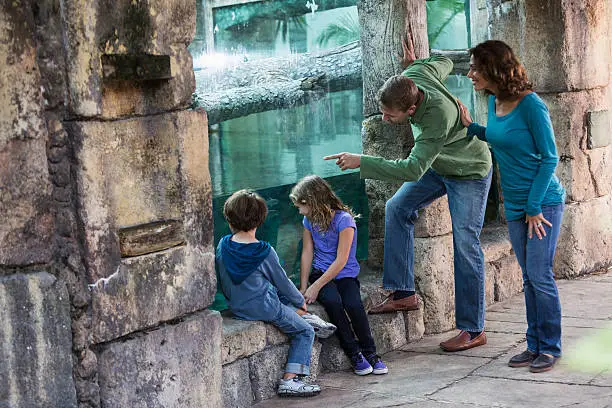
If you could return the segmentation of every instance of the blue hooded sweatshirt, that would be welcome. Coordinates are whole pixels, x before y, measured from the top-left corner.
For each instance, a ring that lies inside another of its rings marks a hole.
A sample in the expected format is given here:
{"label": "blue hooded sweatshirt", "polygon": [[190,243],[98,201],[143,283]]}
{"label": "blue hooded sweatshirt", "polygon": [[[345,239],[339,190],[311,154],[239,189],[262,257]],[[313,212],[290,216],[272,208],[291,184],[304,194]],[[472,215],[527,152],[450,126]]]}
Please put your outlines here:
{"label": "blue hooded sweatshirt", "polygon": [[222,292],[228,300],[229,307],[233,314],[242,319],[270,321],[275,319],[280,313],[281,307],[280,294],[295,308],[301,307],[304,302],[303,296],[287,276],[279,261],[278,257],[274,249],[266,242],[261,241],[247,244],[231,241],[231,234],[221,238],[217,248],[216,259],[219,275],[219,280]]}

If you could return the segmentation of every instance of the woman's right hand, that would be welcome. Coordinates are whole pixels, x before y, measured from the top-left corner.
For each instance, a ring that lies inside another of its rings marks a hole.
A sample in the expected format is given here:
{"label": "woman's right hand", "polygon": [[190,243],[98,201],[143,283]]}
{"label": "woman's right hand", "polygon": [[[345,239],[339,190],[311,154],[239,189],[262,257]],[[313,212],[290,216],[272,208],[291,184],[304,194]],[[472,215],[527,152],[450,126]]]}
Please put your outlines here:
{"label": "woman's right hand", "polygon": [[473,121],[469,112],[468,108],[458,99],[457,98],[457,102],[459,106],[460,112],[460,117],[462,124],[466,127],[468,127]]}

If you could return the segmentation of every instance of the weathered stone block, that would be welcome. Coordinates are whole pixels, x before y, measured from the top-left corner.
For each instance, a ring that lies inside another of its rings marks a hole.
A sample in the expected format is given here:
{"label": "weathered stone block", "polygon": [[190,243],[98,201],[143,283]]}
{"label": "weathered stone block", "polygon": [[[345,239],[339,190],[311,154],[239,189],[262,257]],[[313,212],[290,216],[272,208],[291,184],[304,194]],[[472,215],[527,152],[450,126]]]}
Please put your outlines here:
{"label": "weathered stone block", "polygon": [[18,140],[14,139],[5,143],[0,142],[0,212],[4,221],[0,225],[0,265],[21,266],[50,263],[53,250],[53,243],[52,236],[54,231],[53,208],[44,141],[40,140]]}
{"label": "weathered stone block", "polygon": [[222,396],[224,408],[244,408],[249,407],[253,404],[254,399],[249,376],[249,364],[248,359],[240,359],[230,364],[224,365],[222,371]]}
{"label": "weathered stone block", "polygon": [[117,229],[124,227],[129,227],[161,221],[182,220],[187,245],[207,247],[212,244],[212,210],[210,177],[208,169],[208,146],[205,114],[200,112],[184,111],[156,116],[115,122],[74,122],[69,125],[69,131],[76,141],[78,198],[88,256],[88,271],[92,280],[108,277],[117,270],[121,258]]}
{"label": "weathered stone block", "polygon": [[430,205],[419,211],[419,216],[415,224],[414,237],[430,237],[448,234],[448,233],[452,232],[452,223],[449,210],[447,196],[444,196],[430,204]]}
{"label": "weathered stone block", "polygon": [[554,270],[557,278],[570,278],[602,268],[612,264],[612,216],[612,196],[608,195],[580,203],[571,203],[566,206],[554,263]]}
{"label": "weathered stone block", "polygon": [[221,345],[222,319],[218,312],[204,311],[191,316],[176,324],[162,326],[153,331],[138,334],[124,341],[111,343],[102,346],[98,359],[99,384],[102,406],[117,407],[176,407],[193,408],[222,406],[221,387]]}
{"label": "weathered stone block", "polygon": [[2,341],[0,352],[0,406],[13,407],[77,407],[76,394],[72,376],[72,340],[70,310],[70,301],[65,284],[46,272],[25,275],[19,274],[0,278],[0,337]]}
{"label": "weathered stone block", "polygon": [[424,320],[424,307],[422,299],[419,295],[418,298],[419,310],[409,311],[403,312],[406,337],[406,342],[414,342],[420,340],[423,336],[425,331]]}
{"label": "weathered stone block", "polygon": [[90,286],[92,302],[91,311],[93,335],[93,341],[97,343],[108,341],[138,330],[154,326],[161,322],[168,321],[204,308],[211,304],[216,290],[216,279],[214,265],[214,253],[186,246],[173,248],[159,253],[124,259],[116,272],[108,278],[101,279]]}
{"label": "weathered stone block", "polygon": [[248,358],[251,383],[251,388],[256,401],[267,399],[275,395],[277,389],[278,381],[282,376],[286,365],[289,346],[285,344],[271,347],[264,350]]}
{"label": "weathered stone block", "polygon": [[371,330],[376,346],[378,354],[383,354],[389,351],[394,350],[406,344],[407,337],[403,313],[399,312],[394,313],[371,315],[368,316]]}
{"label": "weathered stone block", "polygon": [[[77,116],[114,118],[132,114],[143,115],[187,107],[191,100],[191,95],[195,87],[191,56],[186,47],[195,33],[195,4],[176,0],[168,1],[155,0],[144,3],[126,0],[118,1],[99,0],[87,4],[71,0],[62,4],[64,30],[66,34],[67,70],[70,110]],[[154,86],[142,84],[136,81],[120,81],[116,83],[103,83],[103,69],[101,61],[102,54],[146,54],[160,56],[169,55],[171,79],[157,82]]]}
{"label": "weathered stone block", "polygon": [[541,96],[549,108],[555,134],[560,160],[556,172],[567,191],[567,197],[569,201],[585,201],[595,197],[606,195],[612,193],[612,144],[604,147],[589,149],[587,143],[588,137],[585,122],[589,111],[603,110],[608,108],[610,97],[610,89],[593,89],[593,90]]}
{"label": "weathered stone block", "polygon": [[40,74],[37,66],[35,45],[32,39],[34,30],[32,14],[30,9],[21,7],[17,3],[3,7],[3,12],[0,16],[0,24],[4,28],[0,33],[0,56],[3,62],[3,71],[0,82],[0,151],[10,139],[22,140],[33,139],[44,140],[46,133],[40,89]]}
{"label": "weathered stone block", "polygon": [[[598,0],[582,3],[567,3],[561,0],[557,0],[546,3],[534,2],[495,0],[491,2],[489,23],[492,39],[502,39],[512,47],[525,65],[530,78],[536,85],[536,90],[543,92],[561,92],[573,90],[588,89],[606,86],[609,78],[609,53],[600,51],[609,49],[609,24],[606,17],[606,0]],[[579,48],[581,57],[576,59],[576,52]]]}
{"label": "weathered stone block", "polygon": [[17,3],[7,3],[0,14],[0,59],[3,63],[0,79],[0,211],[3,221],[0,226],[0,265],[22,266],[49,263],[52,251],[51,236],[53,229],[53,219],[51,213],[51,193],[45,147],[47,132],[43,114],[43,101],[35,45],[33,41],[34,29],[32,10]]}
{"label": "weathered stone block", "polygon": [[439,236],[441,237],[423,238],[415,238],[415,281],[417,289],[424,302],[424,318],[425,330],[427,334],[443,332],[449,330],[455,326],[454,281],[454,268],[452,235]]}
{"label": "weathered stone block", "polygon": [[263,322],[259,321],[248,321],[236,319],[229,317],[224,317],[223,322],[222,360],[222,364],[226,365],[240,358],[247,357],[264,349],[266,345],[266,328]]}
{"label": "weathered stone block", "polygon": [[323,369],[321,359],[321,354],[322,346],[321,342],[315,339],[312,349],[311,354],[311,359],[310,374],[307,378],[307,381],[315,381],[320,374],[322,373]]}
{"label": "weathered stone block", "polygon": [[611,144],[612,138],[612,128],[611,121],[612,117],[610,114],[609,110],[601,110],[599,111],[593,111],[587,112],[587,145],[588,149],[592,149],[601,147],[605,147]]}
{"label": "weathered stone block", "polygon": [[496,266],[495,285],[495,301],[503,301],[512,297],[523,290],[523,284],[522,271],[515,256],[513,255],[509,255],[495,262]]}
{"label": "weathered stone block", "polygon": [[323,369],[329,371],[334,371],[345,370],[351,368],[351,361],[341,347],[338,338],[334,335],[327,339],[321,340],[322,347],[320,357],[320,364]]}
{"label": "weathered stone block", "polygon": [[270,345],[275,345],[284,344],[289,342],[289,337],[279,330],[278,328],[271,324],[265,324],[265,344],[269,346]]}
{"label": "weathered stone block", "polygon": [[509,238],[507,226],[503,226],[487,227],[483,228],[480,238],[481,243],[481,247],[483,251],[485,262],[491,262],[502,258],[512,253],[512,247]]}

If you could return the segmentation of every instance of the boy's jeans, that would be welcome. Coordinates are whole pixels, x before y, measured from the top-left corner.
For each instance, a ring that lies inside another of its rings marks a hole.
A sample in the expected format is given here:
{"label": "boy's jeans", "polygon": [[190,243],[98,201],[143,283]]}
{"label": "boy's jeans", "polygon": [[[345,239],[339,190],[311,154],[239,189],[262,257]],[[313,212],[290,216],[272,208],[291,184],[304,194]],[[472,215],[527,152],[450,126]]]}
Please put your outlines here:
{"label": "boy's jeans", "polygon": [[456,323],[458,329],[470,331],[482,331],[484,327],[485,303],[485,287],[484,258],[479,238],[483,223],[488,193],[491,181],[491,170],[485,178],[474,180],[459,180],[442,177],[430,168],[417,182],[405,182],[386,204],[385,225],[383,286],[388,290],[415,290],[414,277],[414,224],[418,216],[418,210],[424,208],[436,199],[447,194],[452,223],[453,237]]}
{"label": "boy's jeans", "polygon": [[[351,358],[362,351],[366,358],[376,353],[376,347],[371,332],[368,319],[361,298],[359,281],[355,278],[347,278],[335,279],[327,283],[319,292],[317,300],[323,305],[332,323],[337,327],[336,334],[344,351]],[[311,284],[321,276],[323,272],[314,268],[309,277]],[[355,338],[357,335],[358,342]]]}
{"label": "boy's jeans", "polygon": [[564,209],[564,203],[554,206],[542,206],[542,213],[545,219],[552,223],[552,227],[543,224],[547,235],[539,240],[534,231],[532,239],[527,238],[528,225],[524,219],[508,222],[508,226],[511,243],[523,273],[523,282],[528,326],[526,336],[528,349],[538,354],[550,354],[556,357],[561,356],[561,307],[557,288],[552,267]]}
{"label": "boy's jeans", "polygon": [[[314,341],[314,329],[301,316],[297,314],[294,308],[285,304],[281,304],[281,309],[277,317],[269,322],[280,329],[284,333],[288,335],[291,339],[285,372],[294,373],[300,375],[309,375],[309,373],[312,346]],[[280,298],[281,302],[287,301],[282,296]]]}

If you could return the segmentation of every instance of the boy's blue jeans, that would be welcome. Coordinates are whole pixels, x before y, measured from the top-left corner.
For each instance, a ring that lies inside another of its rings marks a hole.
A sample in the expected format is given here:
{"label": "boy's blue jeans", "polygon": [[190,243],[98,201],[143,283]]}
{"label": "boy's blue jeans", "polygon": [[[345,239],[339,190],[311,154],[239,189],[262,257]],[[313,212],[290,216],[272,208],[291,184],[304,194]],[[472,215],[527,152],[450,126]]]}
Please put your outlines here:
{"label": "boy's blue jeans", "polygon": [[453,238],[456,322],[457,329],[472,331],[482,331],[484,327],[485,305],[485,283],[484,258],[479,238],[483,223],[487,199],[491,181],[491,170],[485,178],[474,180],[459,180],[442,177],[430,168],[417,182],[405,182],[386,204],[385,225],[383,286],[388,290],[397,290],[414,291],[414,224],[418,216],[418,211],[447,193],[452,226]]}
{"label": "boy's blue jeans", "polygon": [[313,327],[304,320],[301,316],[296,313],[295,307],[284,303],[288,301],[282,296],[278,296],[282,303],[280,312],[273,320],[268,321],[279,329],[290,337],[290,344],[285,372],[294,373],[300,375],[310,375],[310,367],[311,351],[315,336]]}
{"label": "boy's blue jeans", "polygon": [[549,354],[557,357],[561,355],[561,305],[552,267],[564,209],[564,203],[554,206],[542,206],[542,213],[545,219],[552,223],[552,227],[543,224],[547,235],[540,240],[534,232],[530,240],[527,235],[528,227],[524,219],[508,222],[508,226],[511,243],[523,273],[523,283],[526,306],[526,314],[528,326],[526,336],[528,349],[538,354]]}

